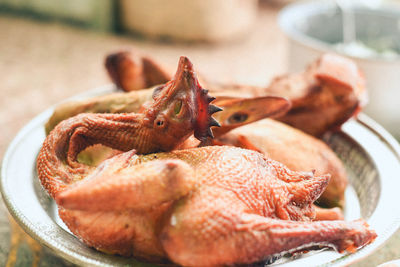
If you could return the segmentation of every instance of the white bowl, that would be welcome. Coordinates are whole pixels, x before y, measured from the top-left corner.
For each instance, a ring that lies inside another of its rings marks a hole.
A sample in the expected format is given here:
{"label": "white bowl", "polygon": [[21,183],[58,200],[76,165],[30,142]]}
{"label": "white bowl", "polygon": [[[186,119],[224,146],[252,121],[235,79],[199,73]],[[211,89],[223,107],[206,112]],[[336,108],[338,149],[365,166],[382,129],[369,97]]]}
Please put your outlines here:
{"label": "white bowl", "polygon": [[[289,71],[299,71],[322,54],[328,52],[340,53],[333,44],[342,42],[342,14],[338,7],[331,1],[313,1],[293,4],[288,6],[280,13],[279,24],[289,38]],[[362,58],[352,57],[356,62],[363,72],[366,78],[369,95],[369,103],[365,109],[366,113],[380,123],[396,137],[400,138],[400,55],[393,58],[376,57]],[[358,39],[365,41],[374,38],[390,37],[396,42],[400,54],[400,5],[388,4],[374,10],[361,7],[354,8],[356,34]]]}

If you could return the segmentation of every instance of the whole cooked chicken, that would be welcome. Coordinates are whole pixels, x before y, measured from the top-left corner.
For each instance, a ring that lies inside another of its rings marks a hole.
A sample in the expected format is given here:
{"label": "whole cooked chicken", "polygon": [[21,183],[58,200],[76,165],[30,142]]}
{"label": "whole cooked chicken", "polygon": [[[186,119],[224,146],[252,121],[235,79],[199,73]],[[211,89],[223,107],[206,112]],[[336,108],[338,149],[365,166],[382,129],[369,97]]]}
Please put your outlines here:
{"label": "whole cooked chicken", "polygon": [[62,208],[60,216],[72,231],[88,244],[106,252],[145,257],[167,257],[175,263],[185,266],[215,266],[256,262],[289,252],[302,251],[316,247],[332,247],[341,252],[345,251],[354,252],[357,248],[373,241],[376,235],[363,220],[349,222],[341,221],[311,221],[315,216],[315,212],[311,204],[318,198],[329,182],[329,175],[316,176],[312,173],[293,172],[275,161],[266,159],[259,152],[224,146],[209,146],[200,148],[137,156],[134,151],[124,153],[105,161],[91,177],[78,182],[56,196],[56,201]]}
{"label": "whole cooked chicken", "polygon": [[[329,175],[316,175],[312,172],[294,172],[276,161],[265,158],[263,154],[250,150],[225,146],[210,146],[179,150],[172,150],[192,135],[201,140],[210,135],[210,127],[219,124],[210,116],[220,109],[210,104],[213,100],[199,84],[189,60],[182,56],[177,72],[172,80],[160,88],[154,96],[154,100],[145,105],[136,113],[112,114],[82,114],[60,122],[48,135],[38,156],[37,164],[38,176],[45,188],[58,204],[60,216],[72,232],[88,245],[105,252],[138,257],[160,262],[168,259],[177,264],[188,266],[212,266],[251,263],[269,259],[274,256],[321,247],[332,247],[341,252],[351,252],[373,241],[376,235],[362,219],[349,222],[340,220],[311,222],[316,215],[312,204],[324,190],[330,179]],[[89,166],[77,161],[79,152],[95,144],[102,144],[124,152],[105,160],[98,166]]]}

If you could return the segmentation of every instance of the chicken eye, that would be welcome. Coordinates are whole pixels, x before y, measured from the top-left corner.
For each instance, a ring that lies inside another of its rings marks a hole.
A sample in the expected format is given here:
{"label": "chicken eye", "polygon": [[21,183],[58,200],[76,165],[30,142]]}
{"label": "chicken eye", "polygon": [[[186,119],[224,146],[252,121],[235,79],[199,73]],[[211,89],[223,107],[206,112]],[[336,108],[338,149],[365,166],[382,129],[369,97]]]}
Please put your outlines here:
{"label": "chicken eye", "polygon": [[178,115],[180,112],[182,108],[182,102],[183,101],[179,100],[175,103],[174,110],[175,115]]}
{"label": "chicken eye", "polygon": [[227,120],[229,124],[235,124],[245,122],[248,118],[248,114],[241,112],[237,112],[233,114]]}
{"label": "chicken eye", "polygon": [[154,126],[157,128],[161,129],[165,127],[166,125],[166,121],[165,119],[161,117],[162,118],[157,118],[154,122]]}

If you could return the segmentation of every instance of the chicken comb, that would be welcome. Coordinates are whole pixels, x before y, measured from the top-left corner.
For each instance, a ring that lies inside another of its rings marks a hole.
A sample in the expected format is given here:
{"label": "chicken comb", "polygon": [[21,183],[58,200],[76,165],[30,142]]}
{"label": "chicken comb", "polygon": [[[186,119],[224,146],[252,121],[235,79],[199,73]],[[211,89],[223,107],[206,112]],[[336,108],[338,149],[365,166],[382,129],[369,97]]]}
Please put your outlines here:
{"label": "chicken comb", "polygon": [[223,109],[210,103],[216,98],[211,96],[210,96],[207,89],[202,88],[198,85],[201,89],[198,92],[199,95],[197,96],[198,102],[198,115],[194,127],[194,135],[197,139],[201,141],[205,141],[209,137],[214,138],[213,131],[212,133],[211,127],[215,126],[220,127],[219,122],[212,117],[212,114],[223,110]]}

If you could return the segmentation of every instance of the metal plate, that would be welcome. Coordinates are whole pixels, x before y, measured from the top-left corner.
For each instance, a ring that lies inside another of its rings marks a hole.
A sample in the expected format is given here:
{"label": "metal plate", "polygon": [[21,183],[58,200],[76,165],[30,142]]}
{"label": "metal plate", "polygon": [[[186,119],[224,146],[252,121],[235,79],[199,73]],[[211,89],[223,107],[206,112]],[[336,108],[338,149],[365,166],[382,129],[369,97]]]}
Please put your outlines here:
{"label": "metal plate", "polygon": [[[370,254],[384,243],[400,227],[400,211],[390,208],[400,202],[400,195],[397,190],[400,186],[400,145],[382,128],[363,114],[356,120],[348,122],[343,126],[343,130],[324,139],[343,161],[348,171],[351,185],[346,193],[346,206],[345,215],[346,219],[353,219],[363,216],[378,234],[378,238],[370,245],[363,248],[353,254],[345,255],[329,250],[308,253],[297,259],[284,258],[272,264],[286,266],[343,266],[354,262]],[[13,141],[6,152],[2,166],[0,183],[2,195],[10,212],[25,231],[42,244],[52,249],[60,256],[76,264],[87,266],[152,266],[132,259],[109,255],[97,251],[86,246],[70,233],[57,216],[56,207],[54,203],[41,187],[36,174],[36,157],[45,137],[44,124],[52,113],[54,109],[49,109],[35,118],[22,129]],[[74,99],[89,97],[109,93],[114,90],[114,86],[105,86],[90,92],[79,96]]]}

